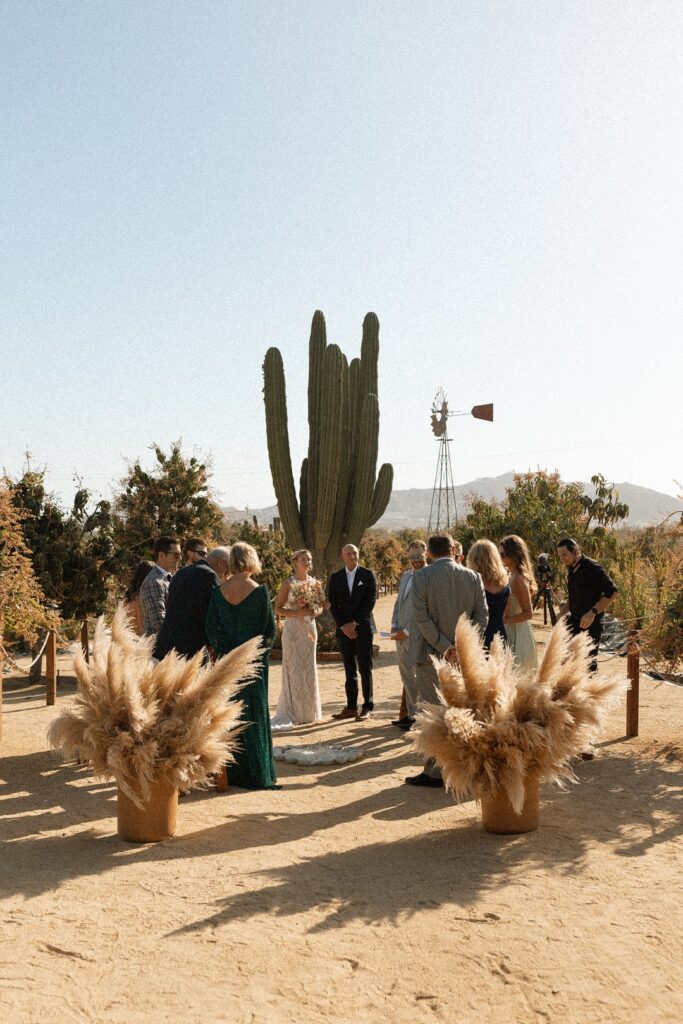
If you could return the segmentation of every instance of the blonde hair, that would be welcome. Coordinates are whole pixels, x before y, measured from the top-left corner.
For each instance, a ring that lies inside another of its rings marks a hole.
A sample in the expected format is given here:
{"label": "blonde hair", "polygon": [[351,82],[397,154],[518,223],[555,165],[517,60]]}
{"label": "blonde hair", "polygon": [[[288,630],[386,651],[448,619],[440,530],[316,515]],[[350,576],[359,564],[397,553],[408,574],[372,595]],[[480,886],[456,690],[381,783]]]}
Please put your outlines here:
{"label": "blonde hair", "polygon": [[307,553],[312,559],[312,553],[309,549],[305,548],[301,548],[293,552],[291,556],[291,561],[292,567],[294,567],[299,558]]}
{"label": "blonde hair", "polygon": [[534,596],[537,590],[537,586],[533,569],[527,545],[523,539],[517,535],[509,535],[500,540],[500,545],[505,555],[513,561],[517,570],[526,581],[529,587],[532,596]]}
{"label": "blonde hair", "polygon": [[484,584],[503,587],[508,583],[509,575],[503,563],[497,547],[489,539],[480,539],[475,542],[470,549],[467,558],[467,567],[481,575]]}
{"label": "blonde hair", "polygon": [[259,557],[254,547],[247,543],[243,542],[237,542],[230,548],[229,569],[231,574],[242,572],[249,572],[256,575],[260,574],[262,569]]}

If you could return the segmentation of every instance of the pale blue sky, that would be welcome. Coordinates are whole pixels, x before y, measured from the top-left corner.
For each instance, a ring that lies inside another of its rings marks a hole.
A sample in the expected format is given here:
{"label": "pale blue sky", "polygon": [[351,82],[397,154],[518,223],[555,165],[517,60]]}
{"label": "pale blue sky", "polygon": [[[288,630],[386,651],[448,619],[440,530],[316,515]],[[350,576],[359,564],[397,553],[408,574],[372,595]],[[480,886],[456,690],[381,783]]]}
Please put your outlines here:
{"label": "pale blue sky", "polygon": [[218,498],[225,504],[259,506],[273,499],[265,442],[261,364],[268,345],[279,344],[285,360],[294,458],[300,462],[307,436],[305,400],[308,330],[314,309],[325,311],[330,339],[357,355],[363,315],[372,308],[380,318],[380,457],[396,466],[395,487],[431,487],[437,455],[429,424],[429,404],[441,384],[457,409],[494,400],[496,423],[456,420],[453,452],[456,481],[538,466],[559,469],[566,479],[585,479],[595,472],[673,493],[683,476],[681,451],[683,211],[682,155],[683,4],[672,2],[324,2],[4,2],[0,7],[0,339],[4,384],[0,404],[0,464],[15,475],[28,447],[57,492],[70,496],[74,470],[96,492],[107,496],[129,460],[181,436],[186,448],[211,455]]}

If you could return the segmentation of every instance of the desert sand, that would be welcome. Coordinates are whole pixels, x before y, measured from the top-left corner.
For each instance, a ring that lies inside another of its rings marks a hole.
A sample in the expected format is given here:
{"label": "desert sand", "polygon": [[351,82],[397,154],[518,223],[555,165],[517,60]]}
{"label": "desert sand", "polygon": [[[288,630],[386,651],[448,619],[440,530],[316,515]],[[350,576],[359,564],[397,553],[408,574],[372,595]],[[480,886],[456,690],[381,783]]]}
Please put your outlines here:
{"label": "desert sand", "polygon": [[[135,846],[116,838],[115,785],[94,780],[86,767],[61,763],[47,749],[45,729],[74,686],[63,680],[56,708],[45,707],[43,690],[5,676],[4,732],[0,768],[0,1006],[9,1024],[108,1022],[355,1022],[571,1022],[575,1024],[678,1022],[683,1018],[683,926],[680,906],[683,688],[642,678],[640,737],[626,741],[624,707],[614,709],[595,761],[576,765],[579,783],[565,791],[543,786],[540,830],[514,838],[483,833],[476,803],[456,804],[444,791],[415,789],[402,783],[419,763],[402,734],[390,725],[398,709],[400,687],[391,641],[382,638],[376,668],[376,714],[366,723],[334,723],[328,717],[344,703],[341,665],[320,667],[325,723],[286,734],[292,742],[354,742],[365,750],[362,760],[342,766],[280,766],[280,792],[195,793],[181,800],[178,837],[157,845]],[[378,628],[388,630],[392,598],[380,600]],[[271,706],[277,702],[281,670],[271,667]],[[601,671],[626,672],[619,658],[601,664]],[[61,658],[62,677],[69,672],[69,659]]]}

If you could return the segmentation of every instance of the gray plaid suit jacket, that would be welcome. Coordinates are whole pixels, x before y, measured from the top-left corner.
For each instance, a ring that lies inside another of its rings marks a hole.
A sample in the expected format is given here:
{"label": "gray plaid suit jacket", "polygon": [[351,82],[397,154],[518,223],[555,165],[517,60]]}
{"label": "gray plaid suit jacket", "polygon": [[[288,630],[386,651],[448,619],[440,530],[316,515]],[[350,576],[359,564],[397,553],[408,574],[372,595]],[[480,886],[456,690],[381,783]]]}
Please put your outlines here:
{"label": "gray plaid suit jacket", "polygon": [[413,612],[416,628],[409,637],[410,662],[415,665],[429,661],[430,656],[440,656],[453,644],[456,624],[462,614],[466,614],[483,631],[488,623],[488,611],[483,583],[479,574],[465,568],[450,558],[441,558],[415,573],[412,590]]}

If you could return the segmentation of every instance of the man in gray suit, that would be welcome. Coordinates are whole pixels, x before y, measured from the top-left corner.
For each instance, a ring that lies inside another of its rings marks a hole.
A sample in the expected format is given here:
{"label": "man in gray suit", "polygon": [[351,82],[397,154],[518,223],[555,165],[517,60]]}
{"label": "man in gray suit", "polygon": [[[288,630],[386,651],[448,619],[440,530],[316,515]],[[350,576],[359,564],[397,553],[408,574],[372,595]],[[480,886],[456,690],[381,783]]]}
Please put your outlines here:
{"label": "man in gray suit", "polygon": [[403,685],[405,705],[405,714],[391,724],[407,731],[412,726],[415,715],[418,695],[416,669],[410,658],[409,638],[416,628],[413,615],[412,592],[414,574],[425,566],[427,545],[422,540],[413,540],[409,546],[408,555],[411,566],[401,577],[399,588],[392,615],[391,628],[391,637],[396,641],[398,666]]}
{"label": "man in gray suit", "polygon": [[[449,661],[456,661],[455,628],[461,615],[465,614],[483,631],[488,623],[488,611],[482,579],[479,574],[465,568],[455,560],[455,541],[449,534],[435,534],[429,538],[428,549],[432,563],[415,575],[412,590],[413,614],[416,627],[409,640],[410,658],[416,669],[419,700],[426,703],[439,703],[437,674],[431,659],[439,656]],[[428,759],[421,774],[406,779],[407,784],[438,787],[443,786],[440,770],[434,761]]]}

